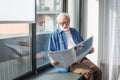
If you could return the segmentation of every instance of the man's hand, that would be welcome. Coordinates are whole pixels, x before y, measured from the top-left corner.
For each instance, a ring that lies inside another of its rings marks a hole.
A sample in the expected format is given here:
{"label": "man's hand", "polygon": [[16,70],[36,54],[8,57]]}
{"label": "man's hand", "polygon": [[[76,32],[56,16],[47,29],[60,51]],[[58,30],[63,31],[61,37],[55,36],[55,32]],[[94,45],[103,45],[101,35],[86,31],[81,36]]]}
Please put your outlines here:
{"label": "man's hand", "polygon": [[90,51],[87,53],[90,54],[94,52],[94,48],[92,47]]}
{"label": "man's hand", "polygon": [[59,64],[58,62],[54,61],[50,61],[51,65],[56,66]]}

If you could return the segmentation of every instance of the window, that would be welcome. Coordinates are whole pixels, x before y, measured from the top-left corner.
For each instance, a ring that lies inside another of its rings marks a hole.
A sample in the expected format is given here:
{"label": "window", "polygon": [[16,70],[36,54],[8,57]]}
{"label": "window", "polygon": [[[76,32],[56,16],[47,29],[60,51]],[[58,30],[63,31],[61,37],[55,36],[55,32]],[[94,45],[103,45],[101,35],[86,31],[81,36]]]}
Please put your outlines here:
{"label": "window", "polygon": [[31,49],[31,45],[30,47],[31,40],[30,40],[31,38],[29,34],[30,33],[29,30],[29,24],[0,24],[0,73],[1,71],[0,76],[0,80],[9,80],[19,76],[30,70],[31,70],[31,61],[30,63],[31,59],[30,55]]}
{"label": "window", "polygon": [[37,63],[37,67],[39,67],[48,63],[49,63],[49,61],[48,57],[47,52],[49,37],[50,33],[54,31],[57,27],[56,17],[61,11],[62,13],[62,0],[37,0],[37,6],[36,4],[37,9],[35,10],[37,10],[36,15],[37,22],[36,29],[36,33],[37,37],[36,42],[36,49],[37,47],[36,51],[38,56]]}

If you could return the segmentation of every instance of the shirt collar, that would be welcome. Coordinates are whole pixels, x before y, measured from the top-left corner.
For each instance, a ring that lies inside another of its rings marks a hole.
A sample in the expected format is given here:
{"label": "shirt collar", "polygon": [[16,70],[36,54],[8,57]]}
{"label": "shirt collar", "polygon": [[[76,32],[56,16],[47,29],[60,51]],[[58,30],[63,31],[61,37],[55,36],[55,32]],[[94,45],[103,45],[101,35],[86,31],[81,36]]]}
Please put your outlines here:
{"label": "shirt collar", "polygon": [[59,33],[63,32],[59,27],[58,30]]}

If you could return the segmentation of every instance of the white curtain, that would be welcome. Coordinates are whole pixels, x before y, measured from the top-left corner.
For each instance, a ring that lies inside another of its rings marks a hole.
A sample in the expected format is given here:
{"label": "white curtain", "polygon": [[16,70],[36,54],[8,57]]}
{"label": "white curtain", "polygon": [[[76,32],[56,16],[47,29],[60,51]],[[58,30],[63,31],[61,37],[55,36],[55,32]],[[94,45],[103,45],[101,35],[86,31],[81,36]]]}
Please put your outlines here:
{"label": "white curtain", "polygon": [[101,62],[100,60],[101,66],[100,64],[103,74],[103,80],[120,80],[120,0],[102,0],[103,5],[101,6],[103,10],[101,10],[101,14],[103,15],[101,23],[104,24],[100,27],[102,27],[102,33],[103,31],[102,35],[103,33],[102,38],[102,49]]}

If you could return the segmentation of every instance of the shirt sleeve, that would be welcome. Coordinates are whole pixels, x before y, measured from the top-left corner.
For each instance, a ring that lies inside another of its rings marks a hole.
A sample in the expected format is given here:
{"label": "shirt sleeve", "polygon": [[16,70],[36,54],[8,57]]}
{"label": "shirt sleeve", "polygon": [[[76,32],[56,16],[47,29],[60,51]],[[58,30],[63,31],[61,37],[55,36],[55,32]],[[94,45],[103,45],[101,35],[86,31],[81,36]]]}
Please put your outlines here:
{"label": "shirt sleeve", "polygon": [[80,42],[84,40],[83,39],[81,35],[80,36],[80,31],[79,33],[76,29],[78,37]]}
{"label": "shirt sleeve", "polygon": [[[54,51],[56,50],[55,39],[54,34],[51,34],[49,38],[48,49],[49,52]],[[48,53],[48,56],[50,60],[50,61],[54,61],[49,55]]]}
{"label": "shirt sleeve", "polygon": [[48,47],[48,51],[55,51],[56,49],[56,43],[55,39],[54,34],[51,34],[50,38],[49,39]]}
{"label": "shirt sleeve", "polygon": [[74,28],[72,28],[72,34],[74,42],[77,44],[83,41],[83,39],[78,31]]}

